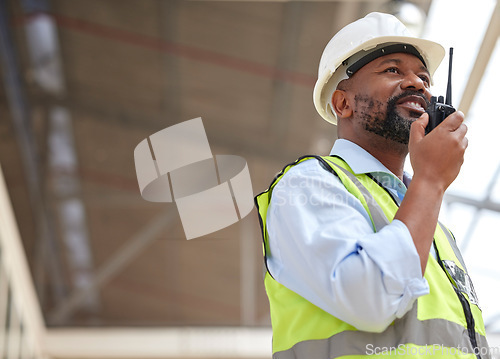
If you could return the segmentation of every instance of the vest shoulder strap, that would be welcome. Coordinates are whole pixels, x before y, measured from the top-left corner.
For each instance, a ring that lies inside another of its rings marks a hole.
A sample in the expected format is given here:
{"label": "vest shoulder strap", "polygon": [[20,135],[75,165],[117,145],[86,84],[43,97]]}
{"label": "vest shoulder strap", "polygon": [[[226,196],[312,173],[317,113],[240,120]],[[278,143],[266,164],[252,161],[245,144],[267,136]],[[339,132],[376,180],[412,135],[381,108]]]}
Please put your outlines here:
{"label": "vest shoulder strap", "polygon": [[[336,173],[348,191],[356,197],[363,205],[367,211],[371,219],[372,225],[376,232],[380,231],[383,227],[389,224],[389,220],[378,203],[376,201],[374,197],[353,172],[352,170],[344,160],[336,156],[327,156],[321,158],[328,163],[330,168]],[[361,175],[366,177],[365,174]]]}
{"label": "vest shoulder strap", "polygon": [[371,220],[374,231],[378,231],[390,222],[382,209],[375,200],[373,196],[357,177],[353,174],[352,170],[344,160],[336,156],[328,156],[306,155],[285,166],[275,177],[267,189],[255,197],[255,204],[258,210],[259,220],[262,232],[264,245],[263,247],[264,255],[269,252],[268,243],[268,236],[266,226],[266,217],[268,208],[271,201],[272,191],[281,178],[294,166],[304,161],[312,159],[316,159],[324,169],[337,176],[349,192],[359,200],[369,215]]}

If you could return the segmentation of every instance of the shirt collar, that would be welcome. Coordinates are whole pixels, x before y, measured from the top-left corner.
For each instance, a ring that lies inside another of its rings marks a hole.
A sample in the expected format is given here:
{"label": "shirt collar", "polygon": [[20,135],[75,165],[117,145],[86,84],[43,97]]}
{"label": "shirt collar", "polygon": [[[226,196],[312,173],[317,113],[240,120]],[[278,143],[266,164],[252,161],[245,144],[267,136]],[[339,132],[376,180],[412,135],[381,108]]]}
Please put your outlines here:
{"label": "shirt collar", "polygon": [[[357,144],[345,139],[337,139],[335,142],[330,154],[339,156],[348,164],[355,174],[362,174],[369,173],[377,177],[383,174],[388,174],[395,178],[397,181],[401,181],[397,177],[378,160],[368,152]],[[408,173],[404,172],[403,179],[404,185],[408,187],[411,177]]]}

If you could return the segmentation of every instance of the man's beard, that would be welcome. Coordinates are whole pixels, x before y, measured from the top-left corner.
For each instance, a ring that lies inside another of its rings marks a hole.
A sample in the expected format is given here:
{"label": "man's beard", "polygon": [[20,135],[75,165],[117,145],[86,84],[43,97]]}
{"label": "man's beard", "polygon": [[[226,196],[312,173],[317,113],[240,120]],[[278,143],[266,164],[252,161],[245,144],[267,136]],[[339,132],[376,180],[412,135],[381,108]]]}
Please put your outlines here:
{"label": "man's beard", "polygon": [[371,132],[388,140],[407,145],[409,141],[410,129],[413,122],[420,117],[420,113],[410,111],[410,118],[405,118],[398,113],[396,107],[396,103],[402,98],[413,95],[419,96],[428,102],[422,94],[412,91],[407,91],[399,95],[390,98],[387,103],[385,114],[383,110],[384,104],[379,101],[375,101],[370,98],[357,95],[355,99],[358,106],[360,115],[364,122],[363,126],[366,131]]}

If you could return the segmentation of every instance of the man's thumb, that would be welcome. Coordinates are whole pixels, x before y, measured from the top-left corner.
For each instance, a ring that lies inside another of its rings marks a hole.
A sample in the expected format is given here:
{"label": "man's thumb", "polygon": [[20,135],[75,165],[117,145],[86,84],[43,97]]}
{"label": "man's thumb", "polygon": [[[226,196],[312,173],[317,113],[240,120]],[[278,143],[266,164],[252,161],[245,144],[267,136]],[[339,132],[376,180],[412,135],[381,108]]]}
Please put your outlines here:
{"label": "man's thumb", "polygon": [[410,141],[418,141],[422,139],[425,135],[425,129],[428,123],[429,119],[428,115],[425,111],[419,118],[412,123],[410,133]]}

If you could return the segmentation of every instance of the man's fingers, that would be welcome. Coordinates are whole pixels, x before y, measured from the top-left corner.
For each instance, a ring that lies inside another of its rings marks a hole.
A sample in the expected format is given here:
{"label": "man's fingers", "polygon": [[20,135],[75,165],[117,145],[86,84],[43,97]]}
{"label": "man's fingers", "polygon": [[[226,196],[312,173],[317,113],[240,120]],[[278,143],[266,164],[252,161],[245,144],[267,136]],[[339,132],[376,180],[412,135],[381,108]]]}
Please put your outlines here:
{"label": "man's fingers", "polygon": [[465,119],[465,118],[464,114],[460,111],[456,111],[450,115],[443,121],[443,125],[449,130],[451,131],[455,131],[459,129],[463,123]]}
{"label": "man's fingers", "polygon": [[461,123],[457,129],[455,131],[458,135],[463,136],[465,136],[468,130],[468,128],[466,124],[465,123]]}

